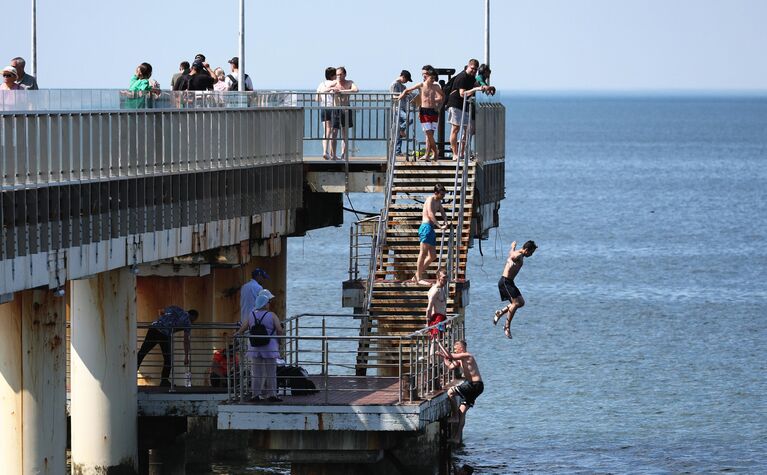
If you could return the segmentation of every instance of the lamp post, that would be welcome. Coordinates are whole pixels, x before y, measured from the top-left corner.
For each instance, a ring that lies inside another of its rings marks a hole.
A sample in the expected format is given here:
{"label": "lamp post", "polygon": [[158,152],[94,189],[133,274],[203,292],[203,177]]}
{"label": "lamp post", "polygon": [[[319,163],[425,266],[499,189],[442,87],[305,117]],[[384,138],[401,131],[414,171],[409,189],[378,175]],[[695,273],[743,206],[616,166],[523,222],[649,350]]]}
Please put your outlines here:
{"label": "lamp post", "polygon": [[244,91],[245,89],[244,79],[245,61],[244,55],[245,45],[245,24],[244,13],[245,11],[244,0],[240,0],[239,5],[239,48],[238,55],[239,53],[238,74],[238,91]]}
{"label": "lamp post", "polygon": [[37,55],[36,32],[36,0],[32,0],[31,29],[31,54],[30,63],[31,75],[36,78],[37,76]]}
{"label": "lamp post", "polygon": [[484,28],[484,63],[489,66],[490,64],[490,4],[490,0],[484,0],[485,7]]}

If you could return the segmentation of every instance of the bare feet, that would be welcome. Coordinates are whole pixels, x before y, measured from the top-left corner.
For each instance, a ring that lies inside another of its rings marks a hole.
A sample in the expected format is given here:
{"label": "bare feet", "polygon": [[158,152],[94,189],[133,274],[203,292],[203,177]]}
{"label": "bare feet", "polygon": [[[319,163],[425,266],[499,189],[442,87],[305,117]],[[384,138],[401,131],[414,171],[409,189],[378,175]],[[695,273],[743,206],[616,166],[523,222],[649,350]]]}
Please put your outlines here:
{"label": "bare feet", "polygon": [[419,285],[431,285],[431,282],[428,281],[423,279],[420,279],[418,282]]}
{"label": "bare feet", "polygon": [[506,324],[504,326],[504,332],[506,336],[508,339],[512,339],[512,335],[510,331],[510,321],[507,320]]}
{"label": "bare feet", "polygon": [[493,320],[493,324],[496,325],[502,316],[505,312],[504,310],[496,310],[494,316]]}

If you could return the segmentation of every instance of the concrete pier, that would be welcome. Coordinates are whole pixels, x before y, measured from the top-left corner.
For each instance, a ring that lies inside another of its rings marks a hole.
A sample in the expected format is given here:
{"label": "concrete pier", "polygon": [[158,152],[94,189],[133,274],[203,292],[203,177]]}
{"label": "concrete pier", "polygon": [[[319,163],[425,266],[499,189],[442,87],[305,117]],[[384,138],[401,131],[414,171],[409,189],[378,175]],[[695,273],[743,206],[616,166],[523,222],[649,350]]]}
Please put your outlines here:
{"label": "concrete pier", "polygon": [[13,301],[0,305],[0,399],[0,426],[4,435],[0,447],[0,459],[3,465],[3,472],[9,474],[65,474],[67,429],[65,408],[66,400],[65,376],[66,358],[66,344],[64,339],[66,319],[64,299],[54,297],[52,291],[35,289],[16,293]]}
{"label": "concrete pier", "polygon": [[79,475],[111,473],[124,474],[137,473],[137,415],[136,358],[136,276],[127,268],[101,273],[93,278],[72,281],[70,287],[72,333],[71,350],[71,380],[72,474]]}

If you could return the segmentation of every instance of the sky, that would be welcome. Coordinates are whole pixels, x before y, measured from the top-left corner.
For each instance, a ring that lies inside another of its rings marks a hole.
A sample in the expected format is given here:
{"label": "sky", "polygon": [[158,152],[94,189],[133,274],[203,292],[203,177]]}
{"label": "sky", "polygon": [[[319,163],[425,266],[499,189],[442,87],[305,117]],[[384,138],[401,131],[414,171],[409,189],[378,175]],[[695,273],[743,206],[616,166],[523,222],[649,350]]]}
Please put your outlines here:
{"label": "sky", "polygon": [[[763,54],[767,46],[767,0],[491,0],[491,83],[506,91],[767,91],[767,63]],[[258,89],[314,89],[323,78],[324,67],[343,65],[361,89],[384,90],[404,67],[415,74],[423,64],[460,69],[472,56],[484,62],[484,0],[380,1],[246,0],[246,40],[245,69]],[[42,88],[125,88],[138,63],[146,61],[153,65],[155,79],[166,89],[181,60],[191,60],[196,53],[203,52],[213,67],[224,66],[238,51],[238,0],[222,0],[215,2],[164,0],[120,2],[108,0],[38,0],[38,81]],[[30,59],[31,0],[19,0],[3,3],[4,26],[0,43],[0,61],[7,63],[17,55]]]}

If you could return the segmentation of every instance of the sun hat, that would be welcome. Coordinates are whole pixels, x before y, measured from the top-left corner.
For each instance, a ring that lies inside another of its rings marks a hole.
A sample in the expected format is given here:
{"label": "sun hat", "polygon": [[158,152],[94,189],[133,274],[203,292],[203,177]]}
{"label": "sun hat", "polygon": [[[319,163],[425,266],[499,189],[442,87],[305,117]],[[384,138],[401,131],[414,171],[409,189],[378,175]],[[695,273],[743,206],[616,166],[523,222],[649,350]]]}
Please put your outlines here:
{"label": "sun hat", "polygon": [[8,67],[3,68],[3,73],[9,73],[13,74],[16,78],[18,78],[18,74],[17,69],[11,66],[6,66]]}
{"label": "sun hat", "polygon": [[270,300],[274,298],[274,295],[267,289],[263,289],[258,295],[256,299],[255,305],[255,309],[258,310],[262,309]]}

